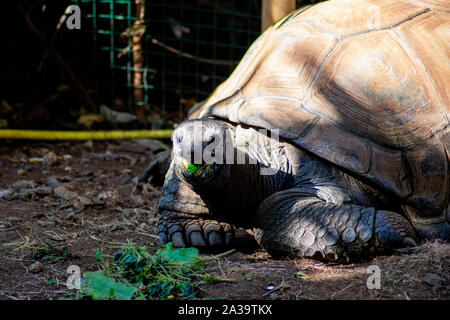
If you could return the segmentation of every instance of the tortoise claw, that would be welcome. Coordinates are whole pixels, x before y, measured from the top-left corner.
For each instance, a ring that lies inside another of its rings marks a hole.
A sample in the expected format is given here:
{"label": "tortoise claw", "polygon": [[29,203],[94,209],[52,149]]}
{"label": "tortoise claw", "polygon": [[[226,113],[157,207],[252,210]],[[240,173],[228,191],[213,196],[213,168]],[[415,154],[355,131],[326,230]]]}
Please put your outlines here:
{"label": "tortoise claw", "polygon": [[190,235],[190,241],[193,247],[206,247],[207,245],[200,231],[193,231]]}
{"label": "tortoise claw", "polygon": [[232,226],[225,223],[220,223],[214,220],[203,220],[183,219],[169,221],[161,219],[158,226],[160,242],[164,244],[169,242],[173,242],[174,247],[188,247],[192,246],[202,249],[206,249],[209,247],[216,247],[232,244],[234,239],[234,229]]}
{"label": "tortoise claw", "polygon": [[160,232],[159,235],[159,242],[162,242],[160,243],[165,244],[169,242],[167,235],[165,232]]}
{"label": "tortoise claw", "polygon": [[211,231],[208,236],[208,240],[210,245],[212,246],[216,246],[223,245],[224,243],[220,234],[221,233],[219,233],[215,231]]}
{"label": "tortoise claw", "polygon": [[183,234],[180,232],[175,232],[172,236],[172,240],[174,247],[186,247],[186,242],[185,242]]}

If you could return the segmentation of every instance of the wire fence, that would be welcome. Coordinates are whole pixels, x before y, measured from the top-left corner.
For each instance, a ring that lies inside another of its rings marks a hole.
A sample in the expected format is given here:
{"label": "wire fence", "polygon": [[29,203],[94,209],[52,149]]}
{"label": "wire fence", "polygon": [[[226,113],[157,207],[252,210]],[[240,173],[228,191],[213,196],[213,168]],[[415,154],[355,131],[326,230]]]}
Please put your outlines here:
{"label": "wire fence", "polygon": [[[261,19],[261,0],[167,0],[163,1],[141,0],[100,0],[40,1],[31,1],[30,14],[47,40],[45,51],[50,45],[60,54],[97,105],[104,104],[115,110],[133,112],[136,104],[142,107],[152,128],[160,128],[182,120],[191,106],[204,99],[223,81],[229,76],[250,45],[260,35]],[[67,75],[49,58],[45,58],[39,50],[32,60],[32,69],[44,62],[45,66],[41,72],[43,83],[48,87],[67,80]],[[55,32],[55,27],[68,4],[78,5],[81,10],[81,30],[69,30],[63,27]],[[9,95],[14,96],[18,94],[16,81],[25,77],[16,75],[27,68],[17,70],[12,67],[8,69],[9,77]],[[136,62],[133,49],[133,36],[140,32],[139,27],[144,27],[146,31],[140,34],[143,61]],[[30,95],[39,95],[45,90],[41,85],[27,87]],[[317,1],[297,1],[297,8]],[[140,73],[143,79],[137,84],[135,80],[135,73]],[[139,8],[145,8],[143,16],[139,17]],[[144,26],[137,24],[141,17],[145,22]],[[142,94],[138,100],[136,94],[137,87]],[[24,79],[33,80],[29,73]]]}

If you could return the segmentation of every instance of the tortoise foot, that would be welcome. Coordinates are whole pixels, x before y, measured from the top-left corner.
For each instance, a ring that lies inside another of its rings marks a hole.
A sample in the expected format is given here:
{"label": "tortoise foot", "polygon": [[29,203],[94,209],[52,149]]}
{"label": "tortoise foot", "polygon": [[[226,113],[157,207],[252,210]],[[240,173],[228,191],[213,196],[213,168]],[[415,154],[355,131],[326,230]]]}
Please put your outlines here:
{"label": "tortoise foot", "polygon": [[376,212],[375,223],[375,245],[376,251],[381,252],[390,251],[391,249],[395,249],[407,247],[413,247],[417,246],[415,239],[415,233],[410,223],[398,213],[380,210]]}
{"label": "tortoise foot", "polygon": [[173,221],[168,220],[160,222],[158,226],[159,236],[160,242],[164,243],[173,242],[174,247],[196,247],[202,249],[223,247],[232,244],[234,240],[234,229],[231,225],[213,220],[199,220],[182,219]]}
{"label": "tortoise foot", "polygon": [[373,255],[388,252],[394,249],[416,245],[414,230],[407,220],[398,213],[350,204],[339,204],[326,202],[315,196],[314,190],[302,189],[291,189],[279,192],[267,198],[260,206],[255,224],[256,224],[255,236],[258,242],[273,256],[305,257],[323,260],[346,262],[368,258]]}
{"label": "tortoise foot", "polygon": [[429,240],[440,239],[444,241],[450,242],[450,223],[446,221],[434,223],[431,224],[413,223],[415,229],[419,237],[424,240]]}

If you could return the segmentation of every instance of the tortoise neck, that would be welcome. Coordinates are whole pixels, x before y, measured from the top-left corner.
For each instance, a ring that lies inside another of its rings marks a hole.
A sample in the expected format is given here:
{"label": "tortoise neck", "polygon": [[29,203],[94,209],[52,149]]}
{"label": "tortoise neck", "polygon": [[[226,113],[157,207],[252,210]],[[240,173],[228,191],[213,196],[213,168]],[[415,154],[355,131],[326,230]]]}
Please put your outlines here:
{"label": "tortoise neck", "polygon": [[230,129],[233,142],[233,152],[221,169],[221,174],[208,184],[195,187],[195,191],[199,193],[215,216],[222,217],[232,223],[238,223],[245,228],[246,223],[250,223],[260,204],[263,200],[272,194],[293,187],[294,179],[291,162],[285,149],[285,143],[277,141],[277,137],[269,136],[253,128],[245,128],[238,126]]}

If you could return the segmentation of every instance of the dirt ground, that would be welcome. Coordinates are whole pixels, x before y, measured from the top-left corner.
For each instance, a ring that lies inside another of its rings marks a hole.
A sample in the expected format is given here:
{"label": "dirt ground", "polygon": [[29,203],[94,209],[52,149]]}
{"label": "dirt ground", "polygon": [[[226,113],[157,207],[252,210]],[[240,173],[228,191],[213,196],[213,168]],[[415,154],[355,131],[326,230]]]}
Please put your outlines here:
{"label": "dirt ground", "polygon": [[[71,296],[69,289],[65,286],[67,275],[66,270],[69,265],[78,265],[82,272],[95,271],[97,266],[94,256],[95,250],[101,248],[105,254],[113,254],[116,246],[132,241],[135,245],[144,245],[155,251],[158,247],[156,226],[157,204],[160,188],[138,181],[137,176],[141,175],[157,151],[154,147],[134,141],[125,140],[105,142],[36,142],[0,141],[0,299],[57,299]],[[284,260],[274,260],[250,239],[246,235],[235,252],[221,259],[216,269],[220,276],[236,280],[201,287],[200,297],[207,298],[242,299],[403,299],[450,300],[450,244],[432,242],[389,256],[381,256],[367,262],[355,264],[326,264],[308,259]],[[372,265],[379,266],[381,278],[380,289],[369,289],[367,285],[369,276],[368,269]]]}

